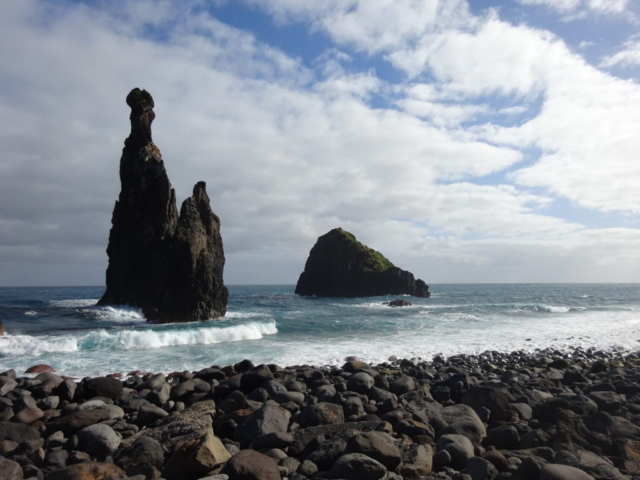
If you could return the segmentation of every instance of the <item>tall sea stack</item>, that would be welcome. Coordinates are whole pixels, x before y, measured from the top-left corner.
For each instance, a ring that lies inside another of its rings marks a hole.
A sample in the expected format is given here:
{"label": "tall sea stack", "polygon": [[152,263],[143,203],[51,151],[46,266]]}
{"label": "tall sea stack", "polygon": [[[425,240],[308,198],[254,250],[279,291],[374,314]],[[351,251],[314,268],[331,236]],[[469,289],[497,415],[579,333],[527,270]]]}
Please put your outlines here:
{"label": "tall sea stack", "polygon": [[381,254],[356,240],[355,236],[339,227],[318,238],[317,242],[311,250],[303,272],[300,276],[294,293],[301,295],[313,295],[329,297],[361,297],[391,295],[410,295],[418,297],[430,297],[429,288],[421,279],[416,280],[412,274],[395,266]]}
{"label": "tall sea stack", "polygon": [[219,219],[211,210],[205,182],[198,182],[193,189],[193,195],[184,201],[178,216],[174,189],[170,184],[160,152],[152,140],[151,124],[155,117],[153,99],[147,91],[136,88],[129,93],[126,100],[131,109],[131,132],[125,143],[120,163],[121,192],[114,208],[107,252],[109,260],[106,276],[106,292],[97,305],[128,305],[142,309],[147,320],[154,322],[182,322],[212,319],[224,316],[229,294],[223,283],[224,256]]}

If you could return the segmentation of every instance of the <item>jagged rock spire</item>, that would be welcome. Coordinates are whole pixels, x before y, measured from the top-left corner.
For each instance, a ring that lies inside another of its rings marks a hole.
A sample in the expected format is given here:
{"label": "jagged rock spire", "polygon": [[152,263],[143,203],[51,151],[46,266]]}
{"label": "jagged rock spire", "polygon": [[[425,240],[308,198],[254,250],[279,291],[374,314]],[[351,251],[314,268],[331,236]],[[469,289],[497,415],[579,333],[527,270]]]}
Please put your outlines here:
{"label": "jagged rock spire", "polygon": [[146,91],[135,88],[129,94],[126,100],[131,109],[131,132],[125,143],[120,163],[121,192],[114,208],[108,248],[109,264],[106,276],[107,289],[99,305],[128,305],[141,308],[148,320],[156,322],[205,320],[225,315],[228,293],[223,283],[224,256],[219,219],[211,210],[205,182],[197,182],[192,196],[183,202],[180,217],[177,212],[175,194],[167,175],[160,151],[152,141],[151,124],[155,118],[153,97]]}

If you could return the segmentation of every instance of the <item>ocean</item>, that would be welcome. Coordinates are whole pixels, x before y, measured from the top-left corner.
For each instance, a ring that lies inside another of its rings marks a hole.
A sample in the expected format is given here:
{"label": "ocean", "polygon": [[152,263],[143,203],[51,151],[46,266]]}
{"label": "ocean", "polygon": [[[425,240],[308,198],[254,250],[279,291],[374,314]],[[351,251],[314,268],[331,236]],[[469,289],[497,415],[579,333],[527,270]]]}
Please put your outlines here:
{"label": "ocean", "polygon": [[397,298],[392,296],[348,299],[299,297],[293,293],[294,285],[264,286],[231,286],[227,317],[213,321],[150,326],[136,309],[95,306],[105,287],[50,287],[0,288],[0,318],[8,333],[0,337],[0,372],[13,367],[19,375],[34,364],[49,364],[61,374],[79,378],[138,370],[154,372],[193,371],[214,365],[225,366],[247,358],[256,363],[275,363],[282,366],[299,365],[341,365],[348,355],[369,362],[382,363],[392,355],[402,358],[418,357],[430,359],[435,355],[473,354],[489,350],[508,352],[515,350],[533,351],[549,347],[561,350],[577,346],[632,351],[640,349],[640,284],[431,284],[432,297],[427,299],[406,297],[414,306],[399,308],[386,307],[382,303]]}

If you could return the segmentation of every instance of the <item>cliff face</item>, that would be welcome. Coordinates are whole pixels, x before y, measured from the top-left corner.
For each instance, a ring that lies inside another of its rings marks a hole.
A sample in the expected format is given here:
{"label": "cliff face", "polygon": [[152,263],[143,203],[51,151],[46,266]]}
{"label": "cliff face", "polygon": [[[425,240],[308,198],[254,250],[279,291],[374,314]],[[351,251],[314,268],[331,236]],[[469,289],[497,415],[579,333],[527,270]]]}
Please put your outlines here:
{"label": "cliff face", "polygon": [[153,99],[146,90],[133,89],[127,97],[127,103],[131,108],[131,132],[125,143],[120,163],[121,191],[113,212],[112,224],[107,251],[109,262],[106,277],[107,290],[98,305],[128,305],[141,308],[148,320],[156,322],[192,321],[219,317],[225,315],[228,293],[223,281],[224,257],[219,218],[211,211],[205,183],[200,181],[194,188],[193,196],[184,201],[179,216],[176,207],[175,193],[170,184],[160,152],[152,141],[151,124],[155,117]]}
{"label": "cliff face", "polygon": [[419,297],[429,297],[430,293],[424,281],[415,279],[412,273],[396,267],[380,253],[362,244],[350,233],[338,228],[320,237],[312,249],[305,265],[305,269],[298,281],[295,293],[301,295],[310,295],[344,297],[358,297],[407,294]]}

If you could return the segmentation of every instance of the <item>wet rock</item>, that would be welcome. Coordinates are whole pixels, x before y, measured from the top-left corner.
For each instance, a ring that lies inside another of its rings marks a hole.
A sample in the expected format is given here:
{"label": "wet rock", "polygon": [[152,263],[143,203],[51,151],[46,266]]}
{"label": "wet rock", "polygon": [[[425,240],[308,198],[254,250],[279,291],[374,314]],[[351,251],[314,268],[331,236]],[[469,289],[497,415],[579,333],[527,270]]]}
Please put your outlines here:
{"label": "wet rock", "polygon": [[387,469],[381,464],[375,460],[365,455],[356,453],[342,455],[331,468],[330,473],[332,477],[347,480],[376,480],[383,479],[387,473]]}
{"label": "wet rock", "polygon": [[280,474],[277,463],[274,459],[253,450],[243,450],[232,456],[223,468],[221,473],[228,475],[230,479],[245,480],[280,480]]}
{"label": "wet rock", "polygon": [[412,303],[406,300],[401,299],[397,299],[392,301],[386,302],[383,304],[392,307],[403,307],[412,306]]}

